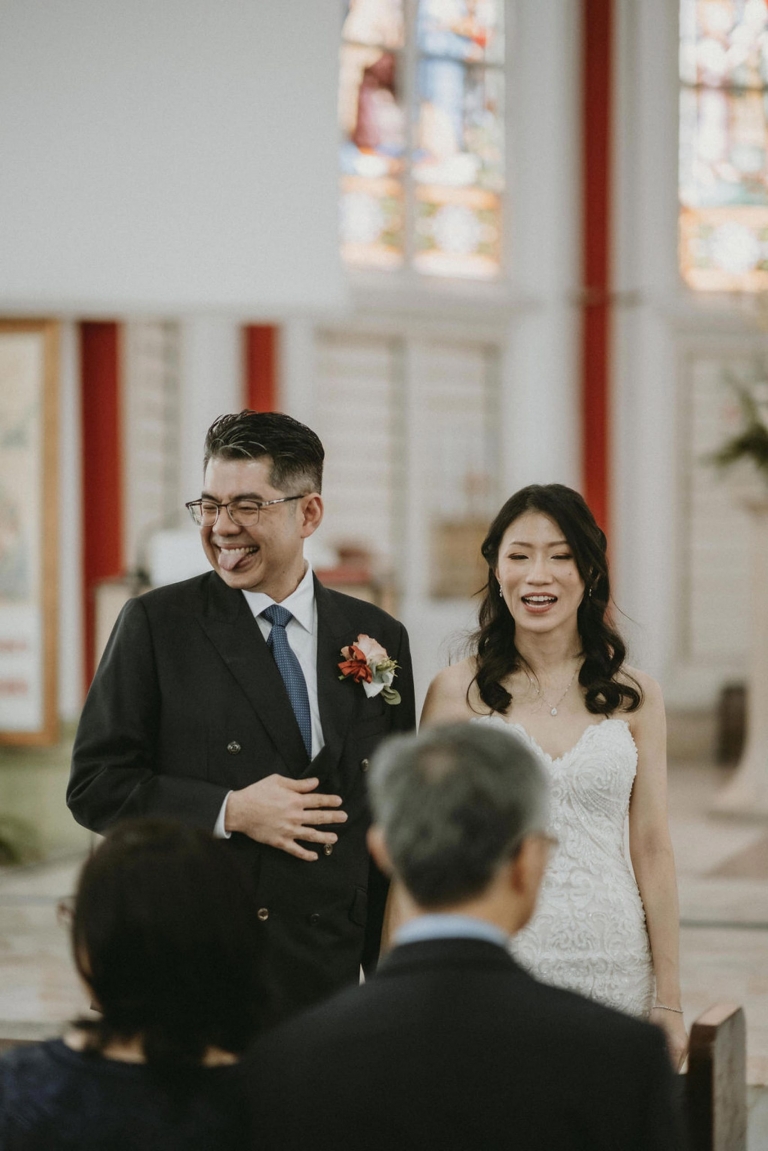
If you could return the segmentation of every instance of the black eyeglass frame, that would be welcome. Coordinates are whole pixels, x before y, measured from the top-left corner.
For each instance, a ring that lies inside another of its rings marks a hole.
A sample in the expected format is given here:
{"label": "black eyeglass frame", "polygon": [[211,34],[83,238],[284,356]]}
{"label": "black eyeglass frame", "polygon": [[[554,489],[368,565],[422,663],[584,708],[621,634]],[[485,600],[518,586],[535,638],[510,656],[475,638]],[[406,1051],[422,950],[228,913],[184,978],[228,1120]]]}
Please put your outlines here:
{"label": "black eyeglass frame", "polygon": [[[204,525],[212,527],[217,523],[221,511],[225,508],[232,523],[239,527],[252,527],[258,522],[263,508],[303,498],[308,493],[303,493],[266,501],[235,499],[222,504],[212,500],[204,500],[200,499],[188,502],[184,505],[189,512],[194,523],[199,527],[203,526],[202,507],[203,503],[214,505],[218,508],[215,518],[212,523]],[[246,502],[258,508],[258,512],[256,518],[248,524],[240,523],[230,509],[233,505],[237,510],[237,504]]]}

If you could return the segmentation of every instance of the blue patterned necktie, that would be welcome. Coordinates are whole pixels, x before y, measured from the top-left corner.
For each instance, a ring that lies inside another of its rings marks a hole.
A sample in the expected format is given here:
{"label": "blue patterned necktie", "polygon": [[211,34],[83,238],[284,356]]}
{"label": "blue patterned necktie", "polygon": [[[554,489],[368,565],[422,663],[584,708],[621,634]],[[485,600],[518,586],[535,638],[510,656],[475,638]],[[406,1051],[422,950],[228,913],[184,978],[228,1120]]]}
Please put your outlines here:
{"label": "blue patterned necktie", "polygon": [[308,756],[311,760],[312,750],[312,737],[310,705],[306,681],[299,661],[288,641],[286,626],[293,617],[289,610],[279,605],[272,605],[260,613],[272,626],[267,642],[285,685],[289,699],[295,715]]}

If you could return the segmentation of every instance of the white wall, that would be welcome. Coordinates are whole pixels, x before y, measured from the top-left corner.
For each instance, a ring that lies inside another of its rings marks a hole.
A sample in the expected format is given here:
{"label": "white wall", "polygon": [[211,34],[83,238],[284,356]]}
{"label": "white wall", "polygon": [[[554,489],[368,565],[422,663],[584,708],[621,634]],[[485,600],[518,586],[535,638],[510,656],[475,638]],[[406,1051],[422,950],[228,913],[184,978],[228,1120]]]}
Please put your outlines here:
{"label": "white wall", "polygon": [[333,305],[345,295],[337,242],[336,95],[340,14],[338,0],[161,0],[0,0],[0,311],[106,314],[222,310],[245,313]]}
{"label": "white wall", "polygon": [[206,432],[214,420],[221,414],[239,411],[244,407],[242,376],[242,331],[234,321],[212,317],[187,318],[181,325],[181,365],[179,507],[188,501],[199,497],[203,479],[203,451]]}
{"label": "white wall", "polygon": [[59,622],[58,633],[58,690],[59,712],[63,720],[73,720],[78,716],[83,699],[82,580],[82,530],[81,419],[79,374],[80,370],[77,331],[75,323],[65,322],[60,327],[59,361],[59,529],[58,596]]}
{"label": "white wall", "polygon": [[677,459],[677,381],[674,318],[680,288],[677,270],[677,76],[678,28],[677,5],[664,0],[621,0],[616,9],[614,155],[614,281],[617,293],[613,333],[613,546],[615,599],[626,617],[618,616],[619,627],[630,641],[630,660],[670,686],[675,652],[676,573]]}
{"label": "white wall", "polygon": [[510,274],[518,304],[512,316],[505,368],[505,433],[504,482],[508,496],[525,484],[559,482],[580,488],[579,307],[576,292],[579,282],[581,198],[580,149],[580,7],[569,0],[520,0],[515,6],[509,42],[508,105]]}
{"label": "white wall", "polygon": [[744,676],[750,612],[746,596],[748,555],[746,515],[734,505],[722,480],[703,460],[734,430],[724,415],[729,405],[725,376],[739,372],[767,347],[759,299],[690,291],[681,283],[677,259],[678,85],[678,5],[664,0],[619,0],[617,7],[615,253],[618,296],[614,332],[614,508],[613,553],[616,600],[628,617],[618,619],[631,644],[631,661],[661,679],[668,707],[711,709],[724,683]]}

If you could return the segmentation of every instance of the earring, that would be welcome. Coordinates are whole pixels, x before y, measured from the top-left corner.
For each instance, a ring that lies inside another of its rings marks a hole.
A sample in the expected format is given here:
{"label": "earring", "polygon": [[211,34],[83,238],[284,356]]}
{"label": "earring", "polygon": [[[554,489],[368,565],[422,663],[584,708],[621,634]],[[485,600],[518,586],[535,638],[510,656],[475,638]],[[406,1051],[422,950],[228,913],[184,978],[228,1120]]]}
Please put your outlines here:
{"label": "earring", "polygon": [[499,597],[502,598],[503,598],[503,592],[501,584],[499,582]]}
{"label": "earring", "polygon": [[591,586],[588,591],[588,597],[591,598],[592,598],[593,592],[593,590]]}

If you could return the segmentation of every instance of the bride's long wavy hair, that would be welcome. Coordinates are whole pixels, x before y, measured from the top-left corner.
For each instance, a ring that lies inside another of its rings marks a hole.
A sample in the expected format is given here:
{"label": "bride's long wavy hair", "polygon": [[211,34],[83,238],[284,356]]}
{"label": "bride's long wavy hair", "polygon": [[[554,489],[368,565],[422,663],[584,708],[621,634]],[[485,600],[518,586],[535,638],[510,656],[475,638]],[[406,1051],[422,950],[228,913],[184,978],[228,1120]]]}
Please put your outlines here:
{"label": "bride's long wavy hair", "polygon": [[626,657],[626,645],[608,618],[610,587],[605,536],[581,495],[569,487],[559,484],[528,486],[515,493],[502,507],[491,524],[480,550],[488,566],[488,579],[479,610],[479,627],[472,640],[476,651],[477,670],[474,679],[482,700],[492,711],[505,713],[513,697],[503,685],[505,679],[525,664],[515,645],[515,621],[500,593],[500,585],[495,573],[501,541],[509,525],[526,512],[535,511],[545,515],[557,524],[570,548],[585,587],[585,593],[577,613],[577,623],[584,659],[579,675],[579,683],[585,691],[585,704],[590,713],[609,715],[616,710],[635,711],[644,699],[640,685],[625,672],[618,678]]}

